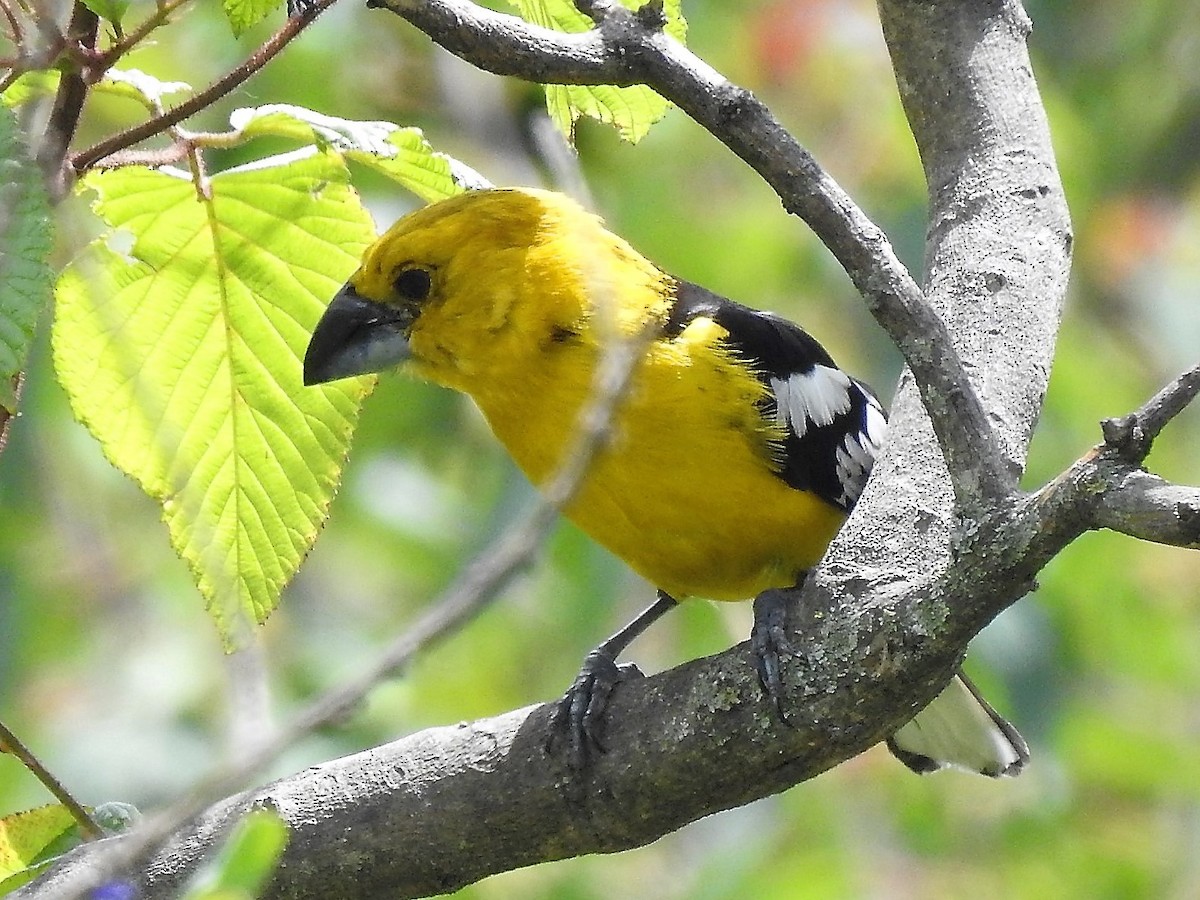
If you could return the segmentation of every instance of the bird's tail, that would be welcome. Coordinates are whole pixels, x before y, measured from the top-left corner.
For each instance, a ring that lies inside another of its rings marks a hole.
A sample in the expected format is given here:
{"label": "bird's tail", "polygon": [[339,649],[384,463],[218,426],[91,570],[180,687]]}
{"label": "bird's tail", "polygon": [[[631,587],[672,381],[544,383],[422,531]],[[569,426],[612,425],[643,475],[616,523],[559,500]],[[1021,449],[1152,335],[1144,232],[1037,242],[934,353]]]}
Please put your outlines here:
{"label": "bird's tail", "polygon": [[913,771],[924,774],[946,767],[956,767],[993,777],[1017,775],[1029,759],[1028,745],[1014,727],[994,710],[965,675],[959,672],[943,692],[887,740],[888,747],[896,757]]}

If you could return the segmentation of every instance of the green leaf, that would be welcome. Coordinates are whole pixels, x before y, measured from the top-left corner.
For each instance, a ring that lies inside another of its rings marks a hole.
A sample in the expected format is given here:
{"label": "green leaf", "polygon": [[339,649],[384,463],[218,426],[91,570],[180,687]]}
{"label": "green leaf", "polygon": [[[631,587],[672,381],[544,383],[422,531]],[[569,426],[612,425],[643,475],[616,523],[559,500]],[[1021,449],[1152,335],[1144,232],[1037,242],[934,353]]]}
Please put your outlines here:
{"label": "green leaf", "polygon": [[625,140],[635,144],[648,133],[650,127],[664,116],[671,105],[648,87],[639,85],[623,88],[607,86],[545,85],[545,92],[548,111],[553,121],[568,138],[573,140],[575,122],[583,115],[614,126]]}
{"label": "green leaf", "polygon": [[274,136],[327,145],[348,159],[377,170],[428,202],[433,202],[460,193],[464,188],[489,186],[485,179],[463,164],[443,154],[434,151],[417,128],[402,128],[390,122],[348,120],[321,114],[305,108],[283,104],[275,104],[256,108],[237,109],[230,117],[232,127],[243,137]]}
{"label": "green leaf", "polygon": [[[608,85],[593,86],[547,85],[545,89],[548,113],[568,139],[573,139],[575,121],[581,116],[587,116],[613,125],[625,140],[636,143],[665,115],[671,104],[645,85],[619,87]],[[523,18],[534,24],[568,33],[583,32],[593,27],[593,22],[576,8],[572,0],[510,0]],[[682,15],[681,0],[664,0],[663,10],[666,21],[664,31],[682,43],[686,37],[686,22]],[[627,7],[636,9],[643,5],[643,0],[621,0]]]}
{"label": "green leaf", "polygon": [[353,271],[374,230],[351,187],[344,163],[336,155],[308,150],[212,176],[204,197],[184,173],[133,167],[88,174],[83,183],[99,195],[94,209],[115,232],[93,242],[59,279],[52,340],[55,365],[76,415],[99,440],[107,457],[161,503],[173,546],[188,564],[227,645],[237,645],[248,623],[264,621],[315,539],[333,494],[361,399],[373,381],[358,378],[316,388],[302,387],[300,359],[326,301]]}
{"label": "green leaf", "polygon": [[95,87],[98,92],[133,100],[152,112],[158,112],[161,108],[163,98],[170,94],[192,92],[192,86],[183,82],[165,82],[136,69],[121,70],[109,69]]}
{"label": "green leaf", "polygon": [[115,24],[119,24],[129,7],[129,0],[83,0],[85,6],[99,17]]}
{"label": "green leaf", "polygon": [[29,157],[13,112],[5,106],[0,106],[0,406],[15,412],[16,404],[14,380],[23,367],[39,314],[50,301],[52,278],[47,259],[51,246],[50,209],[40,172]]}
{"label": "green leaf", "polygon": [[42,99],[53,97],[57,90],[60,79],[60,72],[56,70],[38,70],[25,73],[20,76],[3,92],[2,97],[5,104],[10,107],[16,107],[31,100]]}
{"label": "green leaf", "polygon": [[465,189],[476,189],[492,186],[483,176],[449,156],[433,151],[418,128],[397,128],[386,138],[391,150],[387,153],[373,153],[352,149],[345,151],[346,158],[379,171],[427,202],[435,202],[460,193]]}
{"label": "green leaf", "polygon": [[258,809],[249,813],[236,827],[227,841],[214,858],[197,874],[192,886],[182,895],[182,900],[251,900],[258,897],[277,865],[288,838],[287,826],[275,812],[265,809]]}
{"label": "green leaf", "polygon": [[72,833],[76,823],[70,812],[60,805],[55,804],[17,813],[0,818],[0,891],[7,892],[28,879],[17,875],[32,877],[37,872],[27,872],[30,868],[60,851],[62,839]]}
{"label": "green leaf", "polygon": [[283,0],[222,0],[222,7],[235,36],[239,37],[247,30],[262,21],[271,13],[282,5]]}

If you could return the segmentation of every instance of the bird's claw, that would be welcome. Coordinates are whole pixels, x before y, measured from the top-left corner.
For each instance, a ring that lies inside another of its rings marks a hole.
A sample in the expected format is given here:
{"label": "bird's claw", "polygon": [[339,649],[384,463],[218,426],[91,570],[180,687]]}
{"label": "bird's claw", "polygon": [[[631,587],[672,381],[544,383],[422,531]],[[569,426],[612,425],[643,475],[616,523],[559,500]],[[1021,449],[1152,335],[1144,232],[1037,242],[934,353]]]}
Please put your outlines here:
{"label": "bird's claw", "polygon": [[565,743],[565,757],[568,768],[577,775],[586,769],[596,754],[606,752],[608,748],[605,741],[606,710],[613,691],[617,685],[628,679],[645,677],[634,663],[617,664],[612,655],[599,648],[588,654],[577,676],[562,698],[557,703],[550,720],[547,751],[556,754]]}
{"label": "bird's claw", "polygon": [[800,655],[786,635],[786,616],[788,605],[792,597],[792,591],[771,589],[759,594],[754,601],[754,620],[750,637],[750,645],[759,679],[765,693],[782,721],[789,725],[793,724],[789,717],[784,704],[786,693],[782,672],[784,658]]}

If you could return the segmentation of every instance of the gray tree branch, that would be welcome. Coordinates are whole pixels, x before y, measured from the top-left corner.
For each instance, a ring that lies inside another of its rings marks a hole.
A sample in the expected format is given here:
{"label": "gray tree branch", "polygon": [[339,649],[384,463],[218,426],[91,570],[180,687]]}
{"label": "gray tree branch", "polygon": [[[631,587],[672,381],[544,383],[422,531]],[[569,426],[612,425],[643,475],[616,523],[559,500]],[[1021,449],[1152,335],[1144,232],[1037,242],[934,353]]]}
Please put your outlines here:
{"label": "gray tree branch", "polygon": [[1195,365],[1168,384],[1139,409],[1126,416],[1101,422],[1105,440],[1033,497],[1041,532],[1057,527],[1107,528],[1142,540],[1200,550],[1200,488],[1172,484],[1140,467],[1162,429],[1188,406],[1200,392],[1200,364]]}
{"label": "gray tree branch", "polygon": [[[1172,484],[1152,474],[1138,470],[1116,471],[1100,488],[1091,516],[1092,527],[1105,528],[1146,541],[1200,550],[1200,488]],[[1085,481],[1093,484],[1100,479],[1096,476]]]}

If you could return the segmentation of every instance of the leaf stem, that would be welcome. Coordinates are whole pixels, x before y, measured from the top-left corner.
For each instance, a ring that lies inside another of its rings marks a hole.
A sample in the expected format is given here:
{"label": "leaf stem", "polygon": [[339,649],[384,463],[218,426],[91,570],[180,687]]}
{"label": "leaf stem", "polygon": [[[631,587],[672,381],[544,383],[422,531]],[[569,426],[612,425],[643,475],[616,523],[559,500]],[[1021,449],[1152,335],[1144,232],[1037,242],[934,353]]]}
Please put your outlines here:
{"label": "leaf stem", "polygon": [[94,820],[87,811],[9,728],[0,721],[0,747],[19,759],[22,763],[73,816],[87,839],[94,840],[104,836],[104,831]]}

